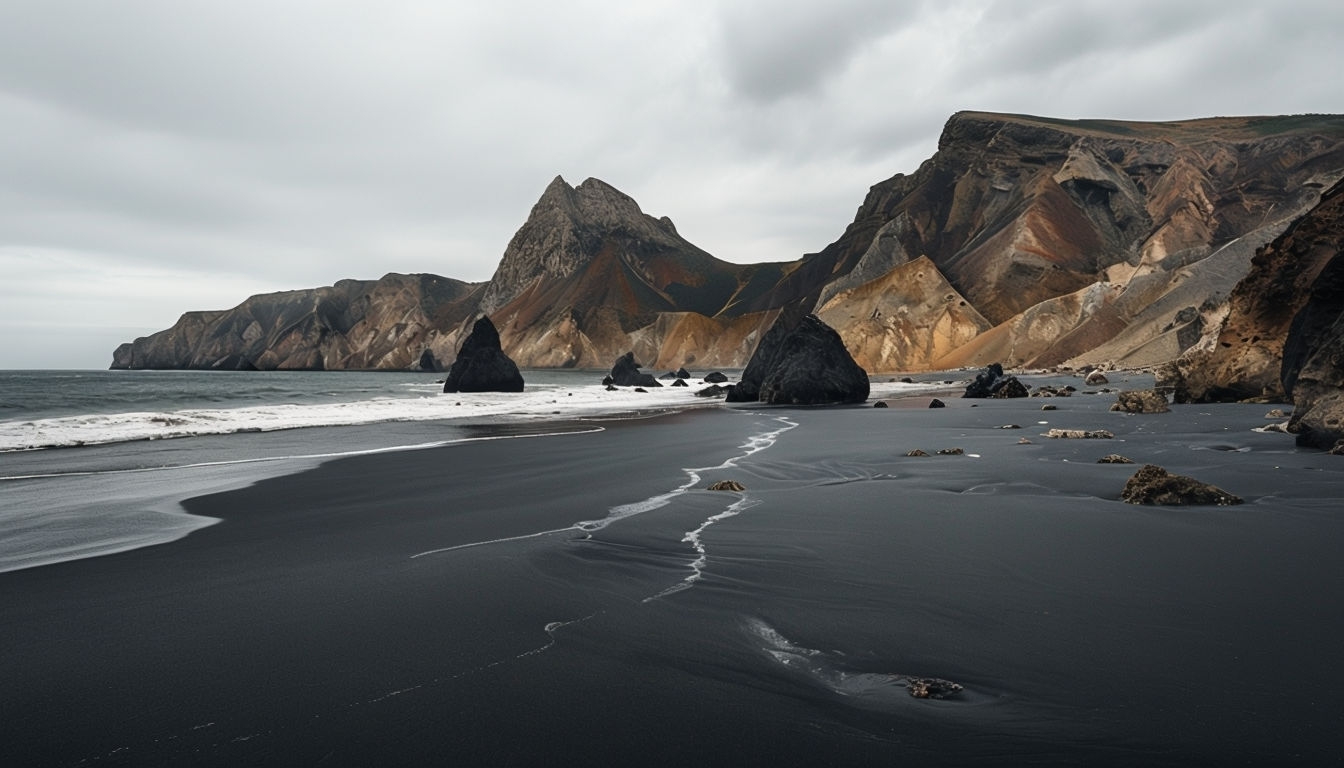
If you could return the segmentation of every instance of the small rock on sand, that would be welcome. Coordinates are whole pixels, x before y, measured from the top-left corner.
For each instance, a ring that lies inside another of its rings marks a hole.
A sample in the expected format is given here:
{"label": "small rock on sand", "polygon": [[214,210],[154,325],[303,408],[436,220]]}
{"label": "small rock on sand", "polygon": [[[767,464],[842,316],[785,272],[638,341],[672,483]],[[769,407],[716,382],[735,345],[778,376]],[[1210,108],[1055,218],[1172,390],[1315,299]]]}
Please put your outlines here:
{"label": "small rock on sand", "polygon": [[1065,439],[1109,439],[1114,438],[1114,434],[1107,430],[1094,430],[1060,429],[1056,428],[1049,431],[1043,435],[1050,438]]}
{"label": "small rock on sand", "polygon": [[1125,390],[1118,393],[1116,403],[1111,406],[1110,410],[1136,414],[1148,414],[1165,413],[1170,411],[1166,396],[1157,390]]}

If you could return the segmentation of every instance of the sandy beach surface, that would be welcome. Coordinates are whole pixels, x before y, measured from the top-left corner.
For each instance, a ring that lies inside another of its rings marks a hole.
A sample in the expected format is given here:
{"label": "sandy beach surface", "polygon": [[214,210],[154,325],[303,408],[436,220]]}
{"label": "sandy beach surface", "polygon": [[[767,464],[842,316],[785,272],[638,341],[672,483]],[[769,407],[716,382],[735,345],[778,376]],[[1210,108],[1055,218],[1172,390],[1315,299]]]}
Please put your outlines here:
{"label": "sandy beach surface", "polygon": [[[641,419],[585,420],[514,428],[511,433],[566,432],[344,458],[184,502],[187,513],[222,519],[171,544],[0,574],[0,757],[5,765],[871,765],[1054,765],[1331,764],[1344,746],[1344,565],[1344,458],[1295,449],[1288,435],[1259,433],[1268,405],[1177,406],[1165,415],[1108,413],[1115,396],[1079,394],[1066,399],[946,400],[948,408],[719,408]],[[1137,508],[1118,501],[1123,484],[1143,462],[1197,477],[1245,498],[1239,507]],[[912,699],[904,683],[909,676],[946,678],[965,687],[948,700]],[[1042,436],[1050,427],[1111,430],[1114,440],[1058,440]],[[742,482],[744,493],[702,490],[721,478]],[[1111,452],[1138,465],[1096,464]]]}

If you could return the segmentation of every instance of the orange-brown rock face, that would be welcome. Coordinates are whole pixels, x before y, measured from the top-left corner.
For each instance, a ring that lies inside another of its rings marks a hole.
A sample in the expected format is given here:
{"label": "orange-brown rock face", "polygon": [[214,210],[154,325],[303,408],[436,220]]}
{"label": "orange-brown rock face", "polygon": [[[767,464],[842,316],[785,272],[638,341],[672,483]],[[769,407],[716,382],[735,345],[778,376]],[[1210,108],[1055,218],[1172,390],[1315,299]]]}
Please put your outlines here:
{"label": "orange-brown rock face", "polygon": [[893,371],[931,368],[935,361],[968,343],[990,327],[989,323],[952,287],[928,258],[922,257],[896,267],[881,277],[832,296],[816,313],[823,322],[837,330],[856,363],[868,371]]}

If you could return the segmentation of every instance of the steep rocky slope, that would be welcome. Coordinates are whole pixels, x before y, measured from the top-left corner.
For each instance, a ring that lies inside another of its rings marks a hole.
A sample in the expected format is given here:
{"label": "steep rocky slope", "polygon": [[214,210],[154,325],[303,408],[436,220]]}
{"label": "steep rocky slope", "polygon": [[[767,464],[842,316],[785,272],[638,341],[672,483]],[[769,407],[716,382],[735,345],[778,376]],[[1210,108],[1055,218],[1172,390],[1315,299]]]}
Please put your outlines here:
{"label": "steep rocky slope", "polygon": [[[936,365],[980,364],[988,354],[1010,365],[1104,362],[1146,366],[1173,359],[1198,338],[1207,314],[1215,312],[1247,268],[1251,254],[1314,204],[1323,189],[1344,175],[1344,118],[1329,116],[1274,118],[1220,118],[1170,123],[1053,120],[1026,116],[959,113],[948,121],[936,154],[911,176],[898,175],[873,187],[845,235],[821,254],[837,277],[821,293],[823,301],[883,276],[910,259],[926,255],[958,293],[995,326],[994,340],[940,358]],[[899,354],[881,358],[857,357],[871,371],[909,367]],[[869,328],[836,326],[852,349],[861,347]],[[1071,295],[1106,301],[1060,300]]]}
{"label": "steep rocky slope", "polygon": [[1226,316],[1197,347],[1191,349],[1177,361],[1172,382],[1179,400],[1193,402],[1230,401],[1253,398],[1281,400],[1287,397],[1283,378],[1292,378],[1305,355],[1293,355],[1285,371],[1284,346],[1294,320],[1312,297],[1312,288],[1328,263],[1344,249],[1344,182],[1324,193],[1319,204],[1253,257],[1249,271],[1230,294]]}
{"label": "steep rocky slope", "polygon": [[781,311],[814,312],[838,332],[858,364],[873,372],[1001,363],[1011,366],[1105,364],[1154,365],[1174,359],[1219,328],[1233,287],[1247,273],[1252,255],[1320,199],[1321,192],[1344,176],[1344,116],[1209,119],[1164,123],[1054,119],[966,112],[948,119],[936,154],[910,175],[899,174],[872,187],[841,237],[821,251],[791,262],[736,265],[715,258],[682,238],[669,218],[645,215],[633,199],[595,178],[573,187],[558,177],[546,188],[486,284],[470,285],[432,276],[389,276],[377,282],[344,281],[328,288],[255,297],[228,312],[188,313],[176,327],[118,349],[113,367],[391,368],[450,362],[474,317],[486,313],[498,327],[505,352],[521,366],[604,368],[628,350],[645,366],[742,367]]}

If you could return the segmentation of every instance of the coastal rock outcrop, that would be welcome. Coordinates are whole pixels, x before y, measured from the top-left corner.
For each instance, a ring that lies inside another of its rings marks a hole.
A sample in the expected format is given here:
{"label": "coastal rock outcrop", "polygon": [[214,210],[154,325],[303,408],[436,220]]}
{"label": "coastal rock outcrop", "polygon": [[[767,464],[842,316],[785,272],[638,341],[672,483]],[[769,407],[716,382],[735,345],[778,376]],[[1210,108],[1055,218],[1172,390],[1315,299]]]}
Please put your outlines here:
{"label": "coastal rock outcrop", "polygon": [[1005,375],[1003,368],[999,363],[993,363],[978,374],[972,382],[968,384],[962,398],[1009,398],[1028,397],[1030,393],[1025,386],[1014,375]]}
{"label": "coastal rock outcrop", "polygon": [[1297,435],[1297,444],[1330,450],[1344,435],[1344,240],[1334,240],[1334,247],[1339,251],[1327,263],[1313,283],[1308,301],[1293,319],[1285,345],[1282,371],[1284,387],[1295,404],[1287,429]]}
{"label": "coastal rock outcrop", "polygon": [[1313,286],[1326,267],[1344,249],[1344,183],[1337,183],[1322,195],[1319,203],[1289,227],[1283,234],[1256,253],[1245,276],[1232,291],[1227,302],[1226,317],[1205,340],[1182,356],[1163,376],[1164,383],[1174,388],[1177,402],[1214,402],[1250,399],[1283,400],[1305,357],[1301,352],[1311,344],[1303,328],[1294,339],[1294,352],[1285,359],[1285,345],[1295,319],[1313,297]]}
{"label": "coastal rock outcrop", "polygon": [[[812,314],[808,314],[792,324],[777,322],[765,338],[743,374],[742,382],[747,383],[749,371],[753,379],[759,369],[760,383],[755,395],[757,400],[772,404],[808,405],[865,402],[870,386],[867,373],[850,356],[838,333]],[[744,396],[740,383],[730,390],[729,400],[741,401]]]}
{"label": "coastal rock outcrop", "polygon": [[482,315],[474,324],[471,332],[463,342],[445,380],[443,392],[523,392],[524,380],[516,364],[502,350],[497,330],[488,317]]}
{"label": "coastal rock outcrop", "polygon": [[1122,492],[1122,501],[1138,505],[1217,505],[1221,506],[1241,504],[1242,499],[1217,487],[1186,476],[1172,474],[1160,466],[1148,464],[1140,468],[1127,482]]}
{"label": "coastal rock outcrop", "polygon": [[645,387],[662,387],[661,383],[651,374],[641,372],[639,364],[635,361],[634,352],[627,352],[615,361],[609,375],[612,383],[618,386]]}

